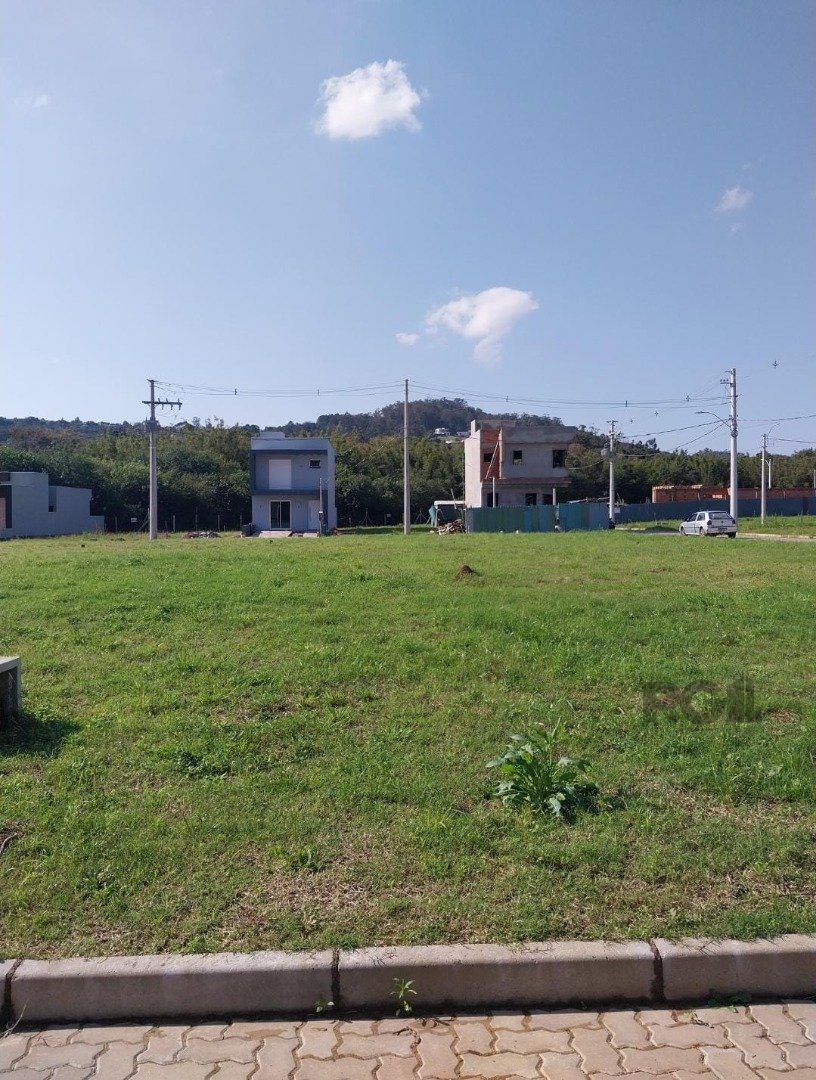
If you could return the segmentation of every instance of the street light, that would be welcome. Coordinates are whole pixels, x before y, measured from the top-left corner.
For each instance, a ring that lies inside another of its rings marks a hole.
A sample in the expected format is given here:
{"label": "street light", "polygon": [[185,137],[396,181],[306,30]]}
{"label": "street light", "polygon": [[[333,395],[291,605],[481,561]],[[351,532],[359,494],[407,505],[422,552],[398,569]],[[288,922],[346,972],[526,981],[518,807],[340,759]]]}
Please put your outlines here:
{"label": "street light", "polygon": [[730,513],[736,524],[737,518],[737,465],[736,442],[736,419],[735,414],[728,420],[708,410],[696,410],[696,415],[708,415],[713,417],[729,429],[731,437],[730,444]]}

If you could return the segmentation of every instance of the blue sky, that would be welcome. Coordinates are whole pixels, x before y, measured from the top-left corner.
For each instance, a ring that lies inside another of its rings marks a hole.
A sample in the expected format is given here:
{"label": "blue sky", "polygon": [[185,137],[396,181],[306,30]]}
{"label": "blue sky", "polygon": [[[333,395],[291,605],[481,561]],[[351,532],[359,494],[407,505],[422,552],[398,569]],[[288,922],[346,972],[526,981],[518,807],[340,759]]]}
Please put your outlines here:
{"label": "blue sky", "polygon": [[[148,375],[174,383],[287,392],[384,385],[369,394],[291,397],[207,397],[184,391],[182,415],[271,424],[327,411],[368,409],[397,398],[401,379],[431,387],[507,398],[581,402],[693,400],[686,408],[551,404],[535,409],[601,428],[612,415],[633,436],[705,422],[694,410],[712,408],[726,367],[737,366],[743,416],[760,419],[816,412],[816,150],[816,6],[809,0],[751,2],[419,0],[235,1],[5,0],[1,79],[5,151],[2,177],[3,321],[1,414],[140,420]],[[778,423],[774,436],[816,441],[814,420]],[[743,424],[740,449],[755,450],[768,423]],[[666,448],[698,436],[692,428],[657,438]],[[719,427],[695,445],[726,446],[727,433]]]}

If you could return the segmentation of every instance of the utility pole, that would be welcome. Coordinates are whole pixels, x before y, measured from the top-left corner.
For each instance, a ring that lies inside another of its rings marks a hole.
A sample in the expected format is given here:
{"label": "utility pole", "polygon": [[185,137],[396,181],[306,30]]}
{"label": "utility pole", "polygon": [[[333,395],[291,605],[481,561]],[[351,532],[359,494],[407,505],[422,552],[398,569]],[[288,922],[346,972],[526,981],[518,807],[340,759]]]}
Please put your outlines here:
{"label": "utility pole", "polygon": [[403,451],[403,486],[404,490],[403,521],[403,531],[406,536],[411,532],[410,499],[410,469],[409,446],[409,413],[408,409],[409,395],[409,383],[407,378],[404,385]]}
{"label": "utility pole", "polygon": [[159,426],[156,418],[156,407],[181,407],[182,402],[163,399],[157,400],[155,396],[155,379],[148,379],[150,391],[150,398],[141,402],[150,406],[150,417],[147,423],[149,438],[149,539],[154,541],[157,537],[158,508],[157,503],[157,477],[156,432]]}
{"label": "utility pole", "polygon": [[729,386],[730,409],[729,415],[730,437],[730,514],[736,524],[738,513],[738,481],[737,458],[737,436],[738,432],[737,417],[737,397],[736,368],[731,368],[728,373],[728,379],[720,381]]}
{"label": "utility pole", "polygon": [[764,523],[766,515],[766,465],[767,443],[767,434],[763,434],[762,439],[761,476],[761,521]]}
{"label": "utility pole", "polygon": [[614,420],[610,420],[608,457],[609,463],[609,518],[610,528],[614,528],[615,522],[615,424]]}

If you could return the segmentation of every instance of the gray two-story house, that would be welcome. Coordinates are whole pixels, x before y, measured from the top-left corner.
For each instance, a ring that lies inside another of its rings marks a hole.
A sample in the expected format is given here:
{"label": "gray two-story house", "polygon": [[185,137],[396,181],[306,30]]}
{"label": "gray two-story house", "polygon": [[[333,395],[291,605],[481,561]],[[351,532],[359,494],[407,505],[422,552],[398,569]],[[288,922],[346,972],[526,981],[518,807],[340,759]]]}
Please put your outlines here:
{"label": "gray two-story house", "polygon": [[254,531],[307,532],[330,532],[338,527],[335,500],[335,456],[331,441],[323,438],[291,438],[278,431],[265,431],[251,440],[250,475]]}

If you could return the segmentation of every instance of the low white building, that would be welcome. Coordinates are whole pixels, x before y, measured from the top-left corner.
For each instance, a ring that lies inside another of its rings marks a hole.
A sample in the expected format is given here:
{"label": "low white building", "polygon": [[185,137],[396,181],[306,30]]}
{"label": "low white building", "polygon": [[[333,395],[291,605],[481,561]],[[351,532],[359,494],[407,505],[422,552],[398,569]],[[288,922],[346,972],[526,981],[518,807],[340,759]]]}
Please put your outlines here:
{"label": "low white building", "polygon": [[40,537],[104,531],[104,517],[90,514],[91,489],[51,485],[47,472],[9,471],[0,473],[0,539],[19,537]]}
{"label": "low white building", "polygon": [[267,531],[296,532],[328,532],[337,528],[337,516],[335,502],[335,456],[331,441],[323,438],[290,438],[278,431],[266,431],[251,440],[250,476],[252,501],[252,520],[255,532]]}
{"label": "low white building", "polygon": [[483,426],[473,420],[469,437],[464,440],[465,468],[465,501],[468,508],[550,505],[558,502],[558,491],[568,486],[570,478],[566,463],[567,448],[577,435],[579,429],[557,425],[534,427],[507,425],[498,428]]}

